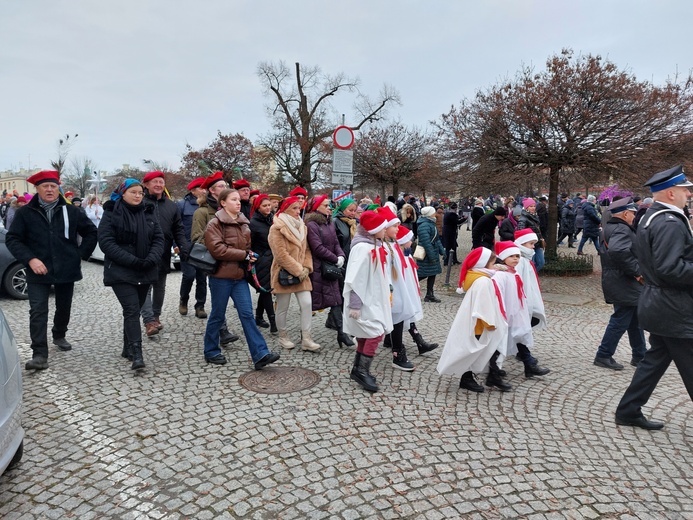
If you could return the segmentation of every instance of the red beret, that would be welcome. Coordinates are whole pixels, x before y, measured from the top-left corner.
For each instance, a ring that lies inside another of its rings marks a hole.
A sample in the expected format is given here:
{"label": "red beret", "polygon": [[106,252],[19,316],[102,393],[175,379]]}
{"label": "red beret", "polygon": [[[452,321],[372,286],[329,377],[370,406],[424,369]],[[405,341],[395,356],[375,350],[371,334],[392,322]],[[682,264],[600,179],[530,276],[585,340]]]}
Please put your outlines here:
{"label": "red beret", "polygon": [[159,171],[154,171],[147,173],[144,177],[141,183],[146,183],[158,177],[165,178],[165,176],[163,172]]}
{"label": "red beret", "polygon": [[74,196],[74,192],[70,191],[66,191],[64,195],[66,196],[64,197],[69,197]]}
{"label": "red beret", "polygon": [[208,190],[211,186],[220,181],[224,181],[223,174],[220,170],[215,172],[210,176],[206,178],[206,179],[201,187]]}
{"label": "red beret", "polygon": [[249,188],[250,188],[250,185],[246,179],[241,179],[237,180],[232,183],[234,189]]}
{"label": "red beret", "polygon": [[260,190],[256,189],[254,189],[250,191],[250,195],[251,197],[255,195],[259,195],[260,194]]}
{"label": "red beret", "polygon": [[307,197],[308,194],[306,189],[300,186],[298,186],[292,190],[289,194],[291,196],[297,196],[301,195],[305,197]]}
{"label": "red beret", "polygon": [[205,183],[206,179],[205,177],[198,177],[191,181],[186,187],[187,191],[191,191],[195,188],[200,187]]}
{"label": "red beret", "polygon": [[52,182],[56,184],[60,184],[60,175],[58,171],[52,170],[43,170],[27,178],[27,182],[34,185],[38,185],[44,182]]}

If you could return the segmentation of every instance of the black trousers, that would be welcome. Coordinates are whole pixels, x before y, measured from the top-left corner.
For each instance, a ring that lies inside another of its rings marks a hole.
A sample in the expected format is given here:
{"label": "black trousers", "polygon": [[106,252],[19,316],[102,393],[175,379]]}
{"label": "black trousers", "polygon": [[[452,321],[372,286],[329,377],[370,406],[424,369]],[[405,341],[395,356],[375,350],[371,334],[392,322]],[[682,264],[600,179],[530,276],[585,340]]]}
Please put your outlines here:
{"label": "black trousers", "polygon": [[[48,358],[48,352],[47,333],[49,308],[48,303],[51,284],[28,283],[27,288],[30,306],[30,328],[31,346],[34,358],[39,357]],[[53,339],[64,338],[68,329],[71,313],[71,308],[74,290],[74,282],[62,284],[55,284],[55,303],[56,309],[53,322],[52,333]]]}
{"label": "black trousers", "polygon": [[637,418],[642,416],[641,407],[647,403],[660,380],[673,360],[677,368],[692,401],[693,399],[693,338],[674,338],[650,334],[650,343],[651,347],[645,354],[643,360],[639,363],[630,385],[624,394],[616,410],[616,415],[623,418]]}
{"label": "black trousers", "polygon": [[205,273],[186,262],[181,262],[181,267],[182,277],[180,289],[180,300],[187,304],[193,284],[196,284],[194,309],[203,309],[205,304],[207,293],[207,279]]}
{"label": "black trousers", "polygon": [[125,341],[129,344],[142,341],[142,334],[139,319],[141,310],[147,296],[150,286],[149,284],[144,284],[138,285],[125,283],[113,284],[112,288],[122,308],[123,314],[123,330]]}
{"label": "black trousers", "polygon": [[258,293],[258,298],[256,312],[256,318],[262,319],[266,311],[268,319],[275,316],[274,304],[272,296],[272,293],[262,292],[262,291]]}

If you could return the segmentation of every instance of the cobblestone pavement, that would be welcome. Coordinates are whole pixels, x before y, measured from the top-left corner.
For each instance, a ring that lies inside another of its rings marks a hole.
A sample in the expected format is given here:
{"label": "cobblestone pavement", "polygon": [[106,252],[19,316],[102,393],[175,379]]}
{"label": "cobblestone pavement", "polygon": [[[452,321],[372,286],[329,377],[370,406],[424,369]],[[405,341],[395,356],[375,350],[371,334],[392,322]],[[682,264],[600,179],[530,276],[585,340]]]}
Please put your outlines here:
{"label": "cobblestone pavement", "polygon": [[[324,312],[313,317],[314,338],[323,345],[323,353],[284,351],[279,365],[311,368],[323,378],[313,389],[288,394],[262,395],[242,388],[237,379],[252,368],[243,339],[225,351],[230,363],[222,367],[204,364],[201,341],[206,321],[177,313],[178,272],[170,275],[160,342],[145,341],[146,371],[135,374],[120,356],[121,318],[115,296],[101,284],[101,264],[84,263],[85,279],[77,285],[69,340],[76,346],[70,353],[51,349],[49,371],[25,373],[25,457],[18,468],[0,477],[0,519],[77,518],[250,518],[254,519],[331,518],[472,518],[693,518],[692,405],[675,368],[668,371],[644,412],[667,423],[663,431],[652,432],[614,425],[613,411],[633,374],[628,345],[623,341],[615,357],[627,366],[620,374],[592,366],[593,356],[611,311],[601,298],[598,275],[578,278],[542,278],[545,293],[582,296],[583,305],[547,302],[550,328],[538,334],[535,353],[552,372],[545,377],[526,380],[518,362],[506,362],[513,391],[474,394],[458,389],[458,381],[434,372],[440,350],[412,358],[418,368],[408,374],[392,368],[388,350],[380,349],[373,366],[382,391],[370,396],[348,378],[353,351],[337,347],[335,333],[323,327]],[[426,318],[418,325],[426,338],[443,344],[461,297],[439,285],[440,304],[424,303]],[[25,360],[29,358],[28,303],[1,297],[0,302],[12,326]],[[292,338],[298,338],[297,309],[292,301]],[[235,311],[229,308],[229,326],[240,331]],[[461,249],[468,251],[469,232],[460,231]]]}

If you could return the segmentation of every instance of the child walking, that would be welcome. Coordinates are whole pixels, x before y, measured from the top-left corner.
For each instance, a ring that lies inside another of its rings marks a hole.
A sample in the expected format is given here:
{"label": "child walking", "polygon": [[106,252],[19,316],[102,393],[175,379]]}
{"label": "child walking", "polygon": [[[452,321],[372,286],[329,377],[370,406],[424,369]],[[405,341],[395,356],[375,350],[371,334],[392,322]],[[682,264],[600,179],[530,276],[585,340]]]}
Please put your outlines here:
{"label": "child walking", "polygon": [[369,371],[378,346],[384,335],[391,332],[393,328],[390,295],[390,275],[387,269],[387,252],[382,243],[387,225],[386,219],[374,211],[364,211],[360,218],[360,223],[351,244],[351,250],[344,281],[344,307],[343,322],[344,332],[356,337],[357,349],[350,378],[358,383],[368,392],[378,392],[377,380]]}

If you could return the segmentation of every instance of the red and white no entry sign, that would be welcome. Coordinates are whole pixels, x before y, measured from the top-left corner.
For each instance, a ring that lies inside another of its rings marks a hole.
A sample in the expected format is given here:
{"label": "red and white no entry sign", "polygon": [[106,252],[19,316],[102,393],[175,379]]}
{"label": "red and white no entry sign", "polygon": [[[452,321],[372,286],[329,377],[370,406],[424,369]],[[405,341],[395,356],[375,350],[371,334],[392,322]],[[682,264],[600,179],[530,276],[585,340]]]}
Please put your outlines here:
{"label": "red and white no entry sign", "polygon": [[355,140],[353,130],[349,127],[344,125],[340,125],[334,130],[333,135],[333,143],[335,147],[339,149],[346,150],[350,149],[353,145]]}

